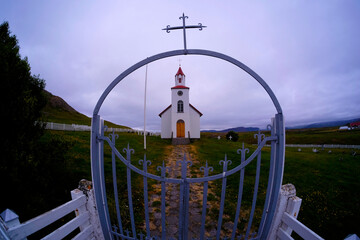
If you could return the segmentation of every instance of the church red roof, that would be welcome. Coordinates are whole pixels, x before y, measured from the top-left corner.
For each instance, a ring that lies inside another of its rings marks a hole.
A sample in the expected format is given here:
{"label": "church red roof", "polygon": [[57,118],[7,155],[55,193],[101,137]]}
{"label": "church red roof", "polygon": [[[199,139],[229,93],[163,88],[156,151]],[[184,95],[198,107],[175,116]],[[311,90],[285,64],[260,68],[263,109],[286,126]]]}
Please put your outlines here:
{"label": "church red roof", "polygon": [[172,104],[171,104],[159,114],[159,117],[161,117],[161,115],[167,111],[167,110],[171,108]]}
{"label": "church red roof", "polygon": [[182,85],[177,85],[179,86],[175,86],[170,89],[188,89],[190,88]]}
{"label": "church red roof", "polygon": [[181,74],[181,75],[185,75],[182,70],[180,66],[175,76]]}

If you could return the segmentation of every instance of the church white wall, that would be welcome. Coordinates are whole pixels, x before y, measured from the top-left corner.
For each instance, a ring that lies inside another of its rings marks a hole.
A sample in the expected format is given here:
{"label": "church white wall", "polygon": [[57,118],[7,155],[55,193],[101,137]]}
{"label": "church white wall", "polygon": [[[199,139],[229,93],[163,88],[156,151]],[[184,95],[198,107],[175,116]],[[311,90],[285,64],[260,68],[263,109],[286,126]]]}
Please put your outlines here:
{"label": "church white wall", "polygon": [[172,132],[171,123],[171,111],[172,107],[162,114],[161,119],[161,138],[171,138],[171,130]]}
{"label": "church white wall", "polygon": [[193,138],[200,138],[200,115],[194,109],[190,107],[190,137]]}
{"label": "church white wall", "polygon": [[[190,130],[190,117],[189,96],[189,89],[172,89],[172,107],[171,114],[172,130],[174,134],[175,139],[177,135],[177,131],[176,127],[177,121],[181,119],[185,122],[185,137],[188,137],[188,133]],[[181,113],[177,112],[177,104],[179,100],[183,100],[184,111]],[[182,96],[178,96],[177,92],[182,90],[183,94]]]}

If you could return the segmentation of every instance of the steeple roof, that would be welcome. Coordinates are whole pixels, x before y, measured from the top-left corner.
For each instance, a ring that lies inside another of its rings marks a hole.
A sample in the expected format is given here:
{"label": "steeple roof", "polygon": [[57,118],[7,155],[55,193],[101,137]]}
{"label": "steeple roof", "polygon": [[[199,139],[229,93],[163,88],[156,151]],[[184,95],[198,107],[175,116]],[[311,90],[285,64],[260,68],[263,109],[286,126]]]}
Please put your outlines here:
{"label": "steeple roof", "polygon": [[171,88],[172,89],[188,89],[190,88],[182,85],[178,85]]}
{"label": "steeple roof", "polygon": [[182,70],[180,66],[175,76],[178,75],[185,75]]}

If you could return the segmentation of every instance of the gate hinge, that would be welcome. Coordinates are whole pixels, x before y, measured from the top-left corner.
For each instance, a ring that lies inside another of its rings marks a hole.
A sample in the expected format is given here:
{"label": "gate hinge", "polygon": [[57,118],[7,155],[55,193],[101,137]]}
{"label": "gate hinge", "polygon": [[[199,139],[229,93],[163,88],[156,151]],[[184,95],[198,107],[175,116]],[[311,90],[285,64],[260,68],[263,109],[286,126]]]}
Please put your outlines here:
{"label": "gate hinge", "polygon": [[104,137],[102,136],[96,135],[96,140],[98,143],[104,141]]}

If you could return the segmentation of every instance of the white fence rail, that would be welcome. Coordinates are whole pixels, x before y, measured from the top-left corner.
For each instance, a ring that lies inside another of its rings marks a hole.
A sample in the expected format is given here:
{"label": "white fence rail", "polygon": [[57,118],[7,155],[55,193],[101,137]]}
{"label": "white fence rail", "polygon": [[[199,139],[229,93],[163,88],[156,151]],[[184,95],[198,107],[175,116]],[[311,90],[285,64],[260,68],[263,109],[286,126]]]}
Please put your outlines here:
{"label": "white fence rail", "polygon": [[22,240],[55,222],[73,211],[75,213],[75,217],[53,232],[42,238],[44,240],[62,239],[74,231],[79,228],[80,232],[73,239],[77,240],[94,239],[103,239],[103,235],[97,213],[92,189],[87,191],[87,197],[80,189],[76,189],[71,192],[73,200],[70,201],[50,211],[32,219],[24,223],[20,224],[18,216],[10,210],[5,210],[8,214],[3,214],[11,217],[0,218],[0,239],[9,240]]}
{"label": "white fence rail", "polygon": [[286,144],[286,147],[295,147],[312,148],[333,148],[356,149],[360,149],[360,145],[349,145],[331,144],[325,144],[321,145],[317,144]]}
{"label": "white fence rail", "polygon": [[[286,224],[288,229],[291,229],[304,239],[309,240],[323,240],[323,238],[322,238],[314,232],[299,221],[294,217],[289,214],[290,213],[285,212],[283,215],[282,220],[283,224]],[[285,240],[293,240],[293,239],[289,233],[283,228],[279,228],[277,235],[280,239]]]}
{"label": "white fence rail", "polygon": [[[71,192],[72,200],[44,214],[30,220],[24,223],[20,224],[18,217],[15,213],[9,214],[2,213],[0,219],[0,240],[22,240],[43,228],[48,226],[59,219],[72,212],[75,212],[75,217],[42,239],[50,240],[63,238],[78,228],[81,231],[72,239],[77,240],[83,240],[87,239],[96,240],[102,240],[104,237],[101,227],[95,202],[93,190],[91,189],[91,182],[83,180],[80,183],[80,190],[76,189]],[[296,192],[295,187],[291,184],[287,184],[282,186],[279,197],[275,214],[267,240],[279,239],[282,240],[294,240],[291,236],[293,231],[306,240],[324,240],[321,237],[297,220],[302,200],[296,196]],[[3,215],[11,216],[4,219]]]}
{"label": "white fence rail", "polygon": [[267,240],[279,239],[282,240],[294,240],[291,236],[293,231],[306,240],[324,240],[314,232],[299,221],[298,222],[297,218],[299,214],[302,199],[296,196],[296,190],[293,184],[286,184],[281,187],[281,189],[274,218],[272,224],[271,229],[268,236],[267,235]]}
{"label": "white fence rail", "polygon": [[[46,129],[52,130],[69,131],[91,131],[91,126],[85,125],[72,124],[58,123],[50,122],[46,122],[45,130]],[[106,132],[118,132],[135,133],[139,135],[143,135],[144,133],[144,131],[140,130],[129,129],[125,128],[108,128],[107,127]],[[153,136],[158,136],[161,134],[158,132],[148,132],[147,130],[147,134]]]}
{"label": "white fence rail", "polygon": [[[343,149],[360,149],[360,145],[349,145],[331,144],[287,144],[284,146],[288,147],[305,148],[324,148]],[[265,145],[269,147],[271,146],[269,145]]]}

